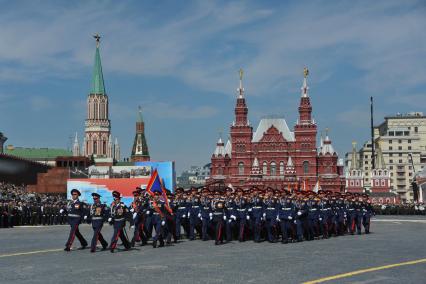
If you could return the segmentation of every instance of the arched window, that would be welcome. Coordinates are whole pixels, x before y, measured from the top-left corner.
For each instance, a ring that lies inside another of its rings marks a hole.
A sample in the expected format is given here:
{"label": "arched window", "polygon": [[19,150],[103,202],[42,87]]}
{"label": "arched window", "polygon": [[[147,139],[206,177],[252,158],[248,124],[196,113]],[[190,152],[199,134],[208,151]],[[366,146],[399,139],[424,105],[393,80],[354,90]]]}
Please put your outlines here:
{"label": "arched window", "polygon": [[266,175],[267,173],[267,162],[263,162],[263,174]]}
{"label": "arched window", "polygon": [[223,175],[223,169],[224,168],[220,167],[218,169],[218,175]]}
{"label": "arched window", "polygon": [[381,180],[381,185],[384,186],[385,186],[385,180]]}
{"label": "arched window", "polygon": [[270,175],[272,176],[276,176],[276,164],[275,162],[271,162],[270,169]]}
{"label": "arched window", "polygon": [[308,161],[304,161],[303,164],[303,171],[305,174],[309,172],[309,162]]}
{"label": "arched window", "polygon": [[97,141],[94,141],[93,146],[93,154],[95,154],[96,156],[97,152]]}
{"label": "arched window", "polygon": [[239,175],[244,175],[244,164],[243,162],[239,162],[238,165],[238,171]]}
{"label": "arched window", "polygon": [[284,162],[281,161],[280,164],[280,170],[279,168],[280,172],[280,175],[284,175]]}
{"label": "arched window", "polygon": [[106,141],[103,141],[103,147],[102,151],[105,156],[106,154]]}

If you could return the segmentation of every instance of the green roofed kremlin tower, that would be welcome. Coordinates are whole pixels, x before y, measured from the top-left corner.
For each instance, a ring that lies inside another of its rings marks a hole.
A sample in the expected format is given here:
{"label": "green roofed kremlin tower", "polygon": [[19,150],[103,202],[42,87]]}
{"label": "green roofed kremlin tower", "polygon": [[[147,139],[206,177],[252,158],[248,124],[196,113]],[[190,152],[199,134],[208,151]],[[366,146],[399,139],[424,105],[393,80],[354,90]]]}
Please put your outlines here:
{"label": "green roofed kremlin tower", "polygon": [[[87,117],[85,121],[85,134],[83,144],[83,155],[88,157],[93,156],[96,163],[103,164],[111,164],[115,161],[119,160],[119,146],[116,138],[114,143],[111,134],[111,122],[109,119],[109,100],[105,90],[99,47],[100,47],[100,37],[97,33],[94,37],[96,41],[96,47],[94,64],[91,91],[87,99]],[[73,147],[77,148],[77,144]],[[118,147],[118,151],[114,148]],[[77,141],[73,143],[79,143]]]}
{"label": "green roofed kremlin tower", "polygon": [[131,158],[132,162],[149,161],[150,159],[147,142],[146,143],[144,123],[142,114],[142,110],[140,106],[139,105],[139,110],[136,125],[136,133],[132,150],[132,153]]}

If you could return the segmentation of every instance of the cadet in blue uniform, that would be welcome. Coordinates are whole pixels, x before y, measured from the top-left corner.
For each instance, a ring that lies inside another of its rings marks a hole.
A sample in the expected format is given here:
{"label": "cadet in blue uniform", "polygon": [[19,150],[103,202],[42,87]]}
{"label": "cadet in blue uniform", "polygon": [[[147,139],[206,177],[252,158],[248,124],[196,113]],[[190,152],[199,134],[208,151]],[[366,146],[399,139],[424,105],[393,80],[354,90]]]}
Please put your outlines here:
{"label": "cadet in blue uniform", "polygon": [[150,208],[153,212],[152,219],[152,224],[155,229],[155,234],[153,237],[153,248],[157,248],[157,241],[161,242],[160,243],[159,247],[163,247],[164,245],[164,230],[166,223],[166,218],[165,220],[166,213],[165,202],[160,199],[160,193],[155,191],[155,195],[153,199],[150,204]]}
{"label": "cadet in blue uniform", "polygon": [[283,196],[280,200],[279,205],[278,215],[281,231],[282,236],[282,240],[281,242],[285,244],[288,243],[289,238],[289,234],[288,234],[292,227],[294,217],[295,213],[295,207],[292,201],[291,197],[287,197]]}
{"label": "cadet in blue uniform", "polygon": [[209,235],[208,233],[210,225],[210,214],[212,214],[211,204],[211,200],[209,196],[208,195],[208,191],[206,190],[202,192],[201,203],[201,211],[202,231],[202,240],[205,241],[209,240]]}
{"label": "cadet in blue uniform", "polygon": [[112,254],[116,248],[119,237],[120,238],[126,250],[130,249],[131,245],[127,237],[125,229],[126,220],[126,216],[129,212],[126,206],[121,200],[121,196],[119,192],[113,191],[112,196],[113,194],[114,200],[111,205],[111,216],[108,220],[114,227],[114,232],[111,241],[110,250]]}
{"label": "cadet in blue uniform", "polygon": [[96,246],[99,239],[104,251],[108,246],[108,244],[101,233],[102,228],[107,214],[106,209],[106,205],[100,202],[100,198],[101,196],[97,193],[92,193],[93,203],[90,208],[90,214],[89,221],[91,222],[94,233],[91,244],[91,251],[93,254],[96,250]]}
{"label": "cadet in blue uniform", "polygon": [[254,198],[252,200],[251,209],[250,207],[252,218],[251,217],[252,222],[253,234],[253,238],[255,242],[260,242],[260,238],[262,225],[262,219],[264,207],[264,204],[262,199],[258,192],[255,192]]}
{"label": "cadet in blue uniform", "polygon": [[215,245],[218,245],[219,243],[223,243],[223,231],[224,223],[227,219],[225,210],[225,203],[221,198],[220,200],[219,198],[212,202],[212,204],[213,212],[211,216],[211,219],[215,228]]}
{"label": "cadet in blue uniform", "polygon": [[79,197],[81,194],[76,188],[71,190],[72,199],[73,200],[69,201],[65,209],[61,209],[61,213],[65,212],[68,216],[68,222],[71,227],[68,240],[65,245],[65,251],[70,251],[73,242],[76,235],[81,245],[80,249],[85,249],[88,244],[84,238],[79,231],[79,225],[81,222],[82,217],[84,213],[84,207],[83,203],[79,201]]}
{"label": "cadet in blue uniform", "polygon": [[273,196],[269,193],[267,198],[265,202],[265,209],[263,215],[263,217],[265,221],[267,232],[267,240],[272,243],[276,242],[276,238],[273,231],[277,223],[278,215],[278,206],[276,198],[272,197]]}
{"label": "cadet in blue uniform", "polygon": [[191,200],[191,204],[188,212],[190,229],[189,230],[189,239],[191,240],[195,240],[195,230],[199,231],[202,226],[202,222],[201,217],[202,219],[201,208],[201,202],[198,193],[197,194],[196,192]]}

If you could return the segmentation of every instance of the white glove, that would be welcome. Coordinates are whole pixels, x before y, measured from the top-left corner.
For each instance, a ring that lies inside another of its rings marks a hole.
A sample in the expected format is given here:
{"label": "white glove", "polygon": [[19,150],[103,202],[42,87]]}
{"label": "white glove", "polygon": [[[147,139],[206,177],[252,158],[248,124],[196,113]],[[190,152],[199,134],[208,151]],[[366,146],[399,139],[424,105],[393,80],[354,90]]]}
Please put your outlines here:
{"label": "white glove", "polygon": [[186,218],[186,217],[185,213],[183,216],[182,214],[182,218]]}
{"label": "white glove", "polygon": [[250,208],[249,207],[248,212],[251,212],[252,210],[252,208]]}
{"label": "white glove", "polygon": [[134,212],[134,208],[130,208],[132,209],[129,211],[133,213]]}
{"label": "white glove", "polygon": [[109,219],[108,217],[108,222],[111,222],[112,220],[111,216]]}
{"label": "white glove", "polygon": [[163,227],[165,225],[165,221],[162,221],[161,224]]}
{"label": "white glove", "polygon": [[201,216],[200,218],[201,222],[203,219]]}
{"label": "white glove", "polygon": [[212,220],[213,218],[211,215],[209,219]]}
{"label": "white glove", "polygon": [[237,219],[235,215],[231,215],[230,218],[236,220]]}
{"label": "white glove", "polygon": [[303,215],[302,214],[302,212],[298,211],[297,214],[299,216]]}
{"label": "white glove", "polygon": [[136,227],[133,225],[129,228],[134,229]]}
{"label": "white glove", "polygon": [[190,212],[188,212],[188,219],[190,216]]}
{"label": "white glove", "polygon": [[84,216],[84,220],[87,220],[87,216]]}
{"label": "white glove", "polygon": [[136,219],[137,215],[136,211],[134,214],[133,212],[133,219]]}
{"label": "white glove", "polygon": [[229,218],[228,223],[231,223],[232,221],[232,219],[230,219]]}
{"label": "white glove", "polygon": [[319,221],[322,221],[322,218],[319,218]]}
{"label": "white glove", "polygon": [[288,216],[288,219],[291,220],[293,219],[292,216]]}
{"label": "white glove", "polygon": [[246,220],[250,220],[250,216],[248,214],[246,217]]}
{"label": "white glove", "polygon": [[297,222],[298,221],[294,220],[294,224],[297,224]]}
{"label": "white glove", "polygon": [[279,223],[280,220],[279,215],[278,217],[277,215],[276,219]]}
{"label": "white glove", "polygon": [[209,213],[209,217],[212,218],[213,214],[211,213]]}
{"label": "white glove", "polygon": [[263,213],[263,217],[266,217],[266,213]]}
{"label": "white glove", "polygon": [[150,213],[149,209],[148,211],[147,209],[146,214],[149,215]]}
{"label": "white glove", "polygon": [[63,209],[60,209],[59,213],[60,212],[61,215],[64,211]]}
{"label": "white glove", "polygon": [[202,214],[201,216],[201,213],[198,213],[197,217],[198,215],[198,218],[201,218]]}
{"label": "white glove", "polygon": [[225,220],[226,222],[227,218],[226,216],[225,216],[223,216],[223,220]]}

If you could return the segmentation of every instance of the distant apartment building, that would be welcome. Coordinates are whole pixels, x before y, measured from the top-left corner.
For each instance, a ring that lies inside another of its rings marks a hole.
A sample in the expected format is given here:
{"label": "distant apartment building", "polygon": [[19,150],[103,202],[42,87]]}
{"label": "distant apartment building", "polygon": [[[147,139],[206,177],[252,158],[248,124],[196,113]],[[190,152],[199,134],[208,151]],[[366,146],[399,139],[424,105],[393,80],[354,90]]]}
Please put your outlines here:
{"label": "distant apartment building", "polygon": [[[402,201],[413,201],[413,193],[411,184],[415,172],[422,170],[426,163],[426,116],[421,112],[412,112],[405,114],[397,114],[393,116],[386,116],[384,122],[374,128],[374,133],[375,147],[380,146],[385,164],[390,173],[391,190],[398,193]],[[372,145],[371,141],[367,141],[357,153],[358,166],[363,172],[364,188],[369,191],[371,187],[372,157]],[[350,152],[345,155],[346,160],[345,163],[347,172],[351,167],[353,155]]]}
{"label": "distant apartment building", "polygon": [[177,186],[179,187],[188,188],[192,186],[196,186],[195,187],[204,185],[206,183],[206,179],[209,177],[210,173],[210,164],[206,165],[202,167],[198,166],[192,166],[187,170],[183,171],[181,175],[177,178]]}

